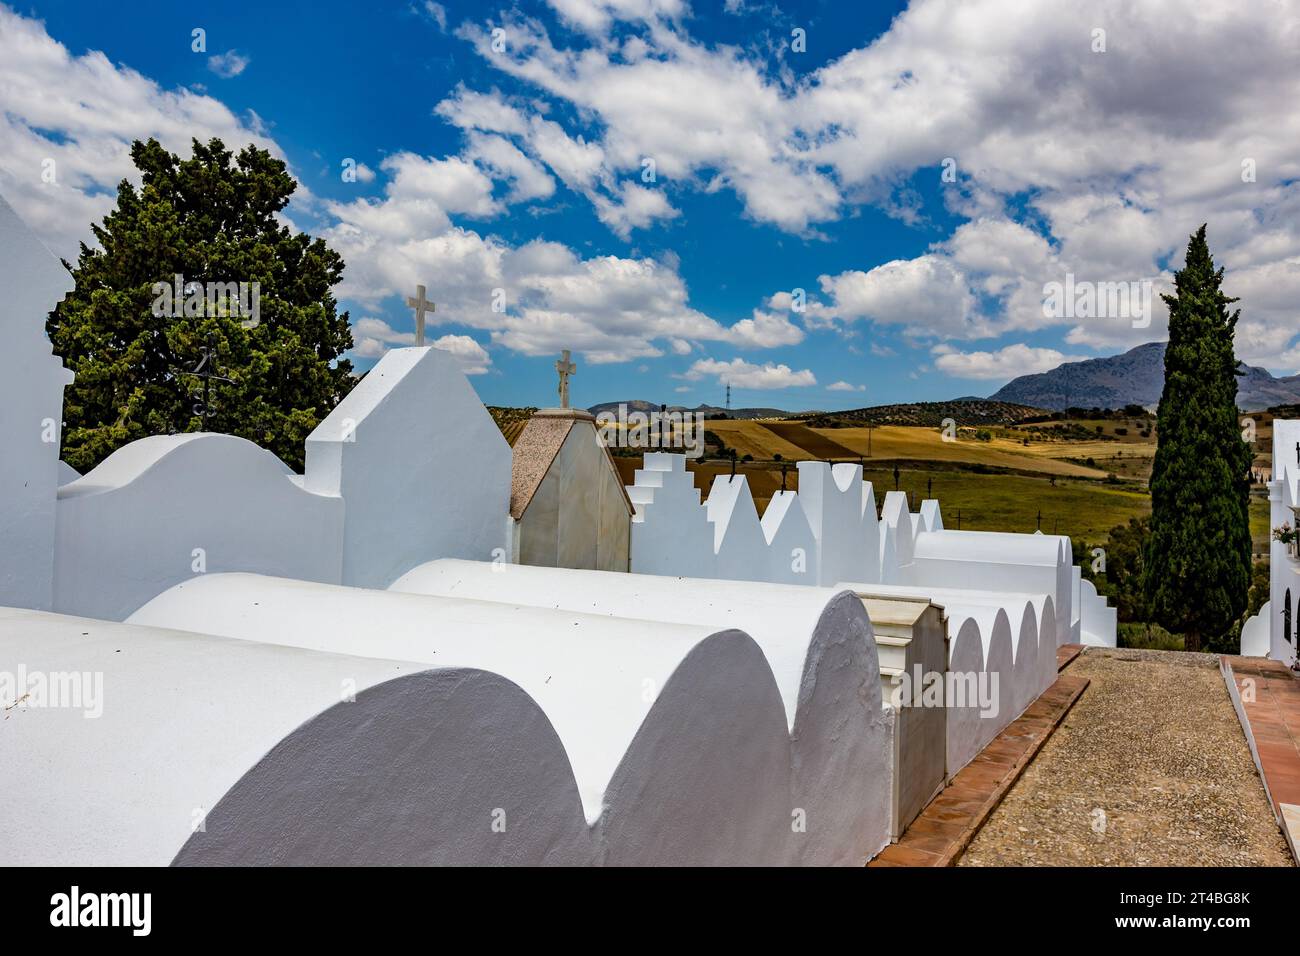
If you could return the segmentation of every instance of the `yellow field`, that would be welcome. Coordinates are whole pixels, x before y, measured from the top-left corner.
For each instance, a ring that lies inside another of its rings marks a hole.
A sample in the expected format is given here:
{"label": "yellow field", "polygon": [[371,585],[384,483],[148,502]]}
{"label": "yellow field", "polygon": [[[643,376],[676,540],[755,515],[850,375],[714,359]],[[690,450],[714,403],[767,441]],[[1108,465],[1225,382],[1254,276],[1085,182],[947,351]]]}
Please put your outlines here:
{"label": "yellow field", "polygon": [[[882,426],[873,429],[870,439],[871,457],[875,460],[903,459],[960,462],[1035,472],[1049,475],[1104,478],[1106,471],[1057,459],[1067,457],[1087,457],[1073,454],[1071,448],[1064,443],[1043,443],[1038,447],[998,437],[986,442],[963,436],[948,442],[938,430],[918,427]],[[866,427],[826,430],[838,441],[865,456],[868,448],[868,435]]]}
{"label": "yellow field", "polygon": [[715,433],[730,447],[735,448],[739,457],[748,454],[759,460],[772,460],[778,454],[784,459],[792,462],[811,457],[805,450],[781,438],[755,421],[720,420],[705,422],[705,429]]}
{"label": "yellow field", "polygon": [[[920,460],[982,465],[1062,477],[1101,478],[1112,472],[1128,477],[1127,458],[1141,471],[1140,461],[1154,455],[1154,440],[1086,441],[1041,441],[1031,439],[1028,445],[1012,429],[996,429],[991,441],[980,441],[965,431],[954,441],[945,441],[939,430],[925,427],[881,426],[870,430],[870,458],[875,461]],[[777,454],[789,462],[818,457],[771,432],[758,421],[711,421],[705,425],[743,458],[747,454],[760,461],[772,461]],[[868,430],[865,426],[834,429],[811,429],[820,436],[837,443],[866,459],[868,451]],[[1079,463],[1090,457],[1096,459],[1095,468]],[[1119,467],[1111,460],[1119,452]]]}

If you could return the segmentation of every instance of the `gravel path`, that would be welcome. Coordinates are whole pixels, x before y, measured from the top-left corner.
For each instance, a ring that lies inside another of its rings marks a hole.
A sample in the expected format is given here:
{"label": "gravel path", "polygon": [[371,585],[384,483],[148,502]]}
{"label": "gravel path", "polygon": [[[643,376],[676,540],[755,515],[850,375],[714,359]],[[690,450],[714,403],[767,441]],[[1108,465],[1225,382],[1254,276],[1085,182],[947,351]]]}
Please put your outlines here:
{"label": "gravel path", "polygon": [[1291,862],[1213,656],[1176,653],[1087,650],[1067,670],[1090,678],[1090,685],[972,843],[957,865],[1157,866],[1161,865],[1252,866],[1290,866]]}

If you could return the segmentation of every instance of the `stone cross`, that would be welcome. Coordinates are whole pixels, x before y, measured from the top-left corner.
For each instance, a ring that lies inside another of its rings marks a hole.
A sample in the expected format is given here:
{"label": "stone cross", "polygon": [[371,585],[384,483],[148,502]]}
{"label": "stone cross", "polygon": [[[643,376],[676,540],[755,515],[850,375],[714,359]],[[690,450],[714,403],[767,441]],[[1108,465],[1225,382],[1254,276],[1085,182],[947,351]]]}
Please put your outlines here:
{"label": "stone cross", "polygon": [[576,373],[576,364],[570,361],[570,350],[565,349],[562,353],[561,359],[554,365],[559,375],[559,389],[560,407],[569,408],[569,376]]}
{"label": "stone cross", "polygon": [[420,283],[417,287],[416,297],[406,297],[407,306],[415,309],[416,321],[416,347],[423,346],[425,342],[425,316],[426,312],[432,313],[436,310],[434,304],[425,298],[426,287]]}

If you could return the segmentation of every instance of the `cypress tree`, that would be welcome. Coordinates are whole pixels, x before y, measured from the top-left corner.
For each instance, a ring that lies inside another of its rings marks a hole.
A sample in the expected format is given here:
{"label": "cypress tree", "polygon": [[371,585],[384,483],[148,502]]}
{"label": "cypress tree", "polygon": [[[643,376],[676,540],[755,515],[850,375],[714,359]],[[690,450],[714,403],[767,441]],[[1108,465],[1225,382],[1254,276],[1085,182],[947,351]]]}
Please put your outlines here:
{"label": "cypress tree", "polygon": [[[125,443],[150,435],[207,430],[239,435],[270,449],[295,469],[303,466],[305,437],[354,385],[350,362],[339,357],[353,345],[347,312],[339,313],[331,289],[342,277],[344,262],[324,241],[290,229],[277,218],[297,186],[282,161],[251,145],[234,155],[219,140],[193,141],[191,158],[182,160],[152,140],[132,144],[131,157],[143,176],[139,189],[125,179],[118,187],[117,203],[100,225],[91,225],[99,247],[81,246],[73,290],[50,315],[46,325],[54,350],[77,377],[65,393],[62,458],[84,473]],[[203,364],[205,348],[214,353],[203,369],[231,380],[212,383],[207,404],[200,406],[203,380],[190,373]],[[213,295],[199,308],[198,296],[224,283],[244,283],[248,297]],[[159,287],[178,284],[194,289],[159,305]],[[254,282],[260,290],[257,324],[239,308],[251,304]]]}
{"label": "cypress tree", "polygon": [[1248,516],[1249,471],[1253,455],[1250,445],[1243,440],[1236,404],[1238,366],[1234,352],[1234,331],[1241,311],[1226,308],[1236,300],[1221,292],[1223,269],[1216,269],[1206,241],[1205,224],[1189,240],[1184,268],[1175,274],[1175,295],[1162,295],[1169,308],[1169,340],[1165,355],[1165,381],[1158,411],[1158,444],[1150,485],[1152,504],[1151,528],[1143,570],[1144,588],[1152,618],[1172,632],[1184,634],[1186,650],[1220,649],[1246,607],[1251,573],[1251,541]]}

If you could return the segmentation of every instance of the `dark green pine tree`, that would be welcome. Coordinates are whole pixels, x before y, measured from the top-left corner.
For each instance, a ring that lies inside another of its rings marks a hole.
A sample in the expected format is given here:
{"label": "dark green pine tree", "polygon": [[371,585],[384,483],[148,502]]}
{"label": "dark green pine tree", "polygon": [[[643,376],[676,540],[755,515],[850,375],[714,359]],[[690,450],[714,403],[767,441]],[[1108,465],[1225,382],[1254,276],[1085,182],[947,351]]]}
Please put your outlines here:
{"label": "dark green pine tree", "polygon": [[1234,625],[1246,609],[1251,573],[1251,540],[1248,517],[1249,475],[1253,449],[1243,438],[1236,405],[1238,367],[1234,352],[1234,331],[1240,312],[1226,308],[1235,301],[1220,290],[1224,270],[1215,268],[1203,226],[1190,238],[1184,268],[1175,274],[1175,294],[1162,296],[1169,307],[1169,340],[1165,356],[1165,381],[1158,412],[1158,444],[1150,486],[1152,502],[1151,531],[1142,572],[1151,617],[1170,631],[1183,634],[1187,650],[1224,650]]}
{"label": "dark green pine tree", "polygon": [[[143,177],[139,190],[126,180],[119,185],[116,206],[93,231],[100,248],[81,247],[73,291],[50,315],[46,326],[55,351],[77,375],[65,396],[62,458],[84,473],[125,443],[150,435],[208,430],[240,435],[272,450],[293,468],[302,470],[305,437],[352,387],[351,363],[339,357],[353,346],[348,313],[338,313],[331,288],[340,281],[345,263],[320,239],[292,231],[275,219],[297,187],[282,161],[250,145],[234,156],[219,140],[193,144],[193,157],[183,161],[153,140],[133,143],[132,158]],[[188,283],[249,283],[243,305],[252,305],[252,282],[260,283],[258,326],[251,328],[235,297],[218,294],[201,308],[184,309],[184,301],[158,303],[157,282],[172,286],[178,274]],[[183,372],[199,368],[205,345],[211,345],[216,371],[233,382],[212,382],[206,418],[197,407],[203,381]]]}

